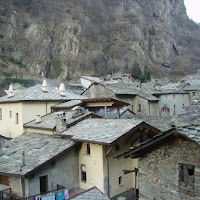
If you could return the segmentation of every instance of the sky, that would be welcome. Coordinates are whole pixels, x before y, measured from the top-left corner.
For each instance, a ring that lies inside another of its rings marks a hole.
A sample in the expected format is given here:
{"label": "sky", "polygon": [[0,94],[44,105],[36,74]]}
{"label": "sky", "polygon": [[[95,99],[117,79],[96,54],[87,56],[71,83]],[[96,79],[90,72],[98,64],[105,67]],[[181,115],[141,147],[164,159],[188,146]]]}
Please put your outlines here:
{"label": "sky", "polygon": [[198,23],[200,23],[200,0],[183,0],[185,1],[186,11],[187,9],[187,14],[189,17],[190,18],[194,21]]}

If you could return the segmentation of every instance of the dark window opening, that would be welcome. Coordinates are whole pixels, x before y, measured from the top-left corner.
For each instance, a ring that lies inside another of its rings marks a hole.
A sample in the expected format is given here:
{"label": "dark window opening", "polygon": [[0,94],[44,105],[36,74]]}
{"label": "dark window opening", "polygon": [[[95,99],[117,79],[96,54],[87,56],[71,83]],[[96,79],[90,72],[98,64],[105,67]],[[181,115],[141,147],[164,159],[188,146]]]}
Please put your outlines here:
{"label": "dark window opening", "polygon": [[16,124],[19,124],[19,115],[20,114],[16,113]]}
{"label": "dark window opening", "polygon": [[195,169],[193,165],[181,164],[180,165],[180,182],[182,182],[185,186],[189,186],[194,187],[194,169]]}
{"label": "dark window opening", "polygon": [[41,176],[40,179],[40,193],[44,193],[48,192],[48,176]]}
{"label": "dark window opening", "polygon": [[138,104],[138,112],[141,112],[141,104]]}
{"label": "dark window opening", "polygon": [[86,170],[86,166],[85,165],[81,165],[81,181],[83,182],[87,182],[87,177]]}
{"label": "dark window opening", "polygon": [[87,154],[91,155],[90,154],[90,144],[87,144]]}
{"label": "dark window opening", "polygon": [[122,177],[121,175],[118,179],[119,186],[123,185],[122,184]]}
{"label": "dark window opening", "polygon": [[120,150],[120,146],[118,145],[115,146],[115,151],[116,151]]}

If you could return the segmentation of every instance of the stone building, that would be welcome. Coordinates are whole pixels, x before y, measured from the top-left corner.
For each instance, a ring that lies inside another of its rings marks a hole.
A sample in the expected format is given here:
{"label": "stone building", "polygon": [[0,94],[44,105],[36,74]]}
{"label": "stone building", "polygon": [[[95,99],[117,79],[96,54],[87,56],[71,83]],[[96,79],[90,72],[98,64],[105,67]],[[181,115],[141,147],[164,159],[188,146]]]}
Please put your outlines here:
{"label": "stone building", "polygon": [[12,138],[20,135],[24,132],[23,125],[28,122],[35,119],[36,115],[43,115],[47,114],[51,112],[51,106],[60,103],[74,99],[83,99],[84,97],[70,92],[66,92],[63,83],[59,89],[53,88],[48,87],[44,80],[43,85],[38,85],[22,90],[13,91],[12,85],[9,88],[8,95],[0,97],[0,119],[1,135]]}
{"label": "stone building", "polygon": [[83,95],[88,97],[89,98],[97,98],[108,97],[120,100],[126,102],[130,104],[129,109],[135,113],[141,115],[154,116],[158,116],[159,114],[158,103],[159,99],[156,97],[150,94],[144,93],[143,91],[136,87],[120,82],[116,83],[109,83],[105,84],[99,83],[94,83],[84,91]]}
{"label": "stone building", "polygon": [[12,189],[12,193],[24,198],[39,194],[45,193],[49,191],[56,190],[60,186],[67,188],[70,191],[79,188],[79,171],[77,167],[79,162],[78,154],[79,144],[69,140],[54,136],[45,134],[37,133],[28,133],[28,132],[11,140],[6,142],[1,146],[0,153],[0,192],[6,186]]}
{"label": "stone building", "polygon": [[181,127],[165,132],[143,143],[120,155],[125,158],[131,157],[132,158],[140,158],[139,165],[139,199],[144,200],[158,200],[163,199],[167,200],[169,199],[178,200],[182,199],[187,200],[196,200],[200,199],[200,160],[199,156],[200,152],[200,125],[187,125],[189,126]]}

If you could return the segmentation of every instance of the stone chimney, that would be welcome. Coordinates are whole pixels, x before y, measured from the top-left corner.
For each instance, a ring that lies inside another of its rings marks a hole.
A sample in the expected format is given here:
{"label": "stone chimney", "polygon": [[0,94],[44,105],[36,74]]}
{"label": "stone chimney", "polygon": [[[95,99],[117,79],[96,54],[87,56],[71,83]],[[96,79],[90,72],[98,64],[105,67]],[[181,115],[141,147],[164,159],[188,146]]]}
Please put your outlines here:
{"label": "stone chimney", "polygon": [[141,88],[141,83],[135,83],[137,91],[138,90],[142,89]]}
{"label": "stone chimney", "polygon": [[155,90],[160,90],[161,88],[161,84],[159,83],[155,83],[155,88],[154,86]]}
{"label": "stone chimney", "polygon": [[4,144],[0,143],[0,156],[3,155],[3,145]]}
{"label": "stone chimney", "polygon": [[20,153],[21,167],[24,167],[25,165],[25,153],[23,149]]}
{"label": "stone chimney", "polygon": [[41,122],[41,115],[36,115],[36,124]]}
{"label": "stone chimney", "polygon": [[66,96],[66,92],[65,88],[64,83],[61,83],[59,89],[61,97],[62,96]]}
{"label": "stone chimney", "polygon": [[65,130],[66,130],[66,120],[65,113],[61,112],[59,112],[58,114],[57,112],[56,123],[56,134],[59,134]]}
{"label": "stone chimney", "polygon": [[14,95],[13,87],[11,83],[9,86],[8,94],[8,98],[15,96]]}
{"label": "stone chimney", "polygon": [[48,92],[48,89],[46,80],[43,80],[42,87],[42,91],[44,92]]}

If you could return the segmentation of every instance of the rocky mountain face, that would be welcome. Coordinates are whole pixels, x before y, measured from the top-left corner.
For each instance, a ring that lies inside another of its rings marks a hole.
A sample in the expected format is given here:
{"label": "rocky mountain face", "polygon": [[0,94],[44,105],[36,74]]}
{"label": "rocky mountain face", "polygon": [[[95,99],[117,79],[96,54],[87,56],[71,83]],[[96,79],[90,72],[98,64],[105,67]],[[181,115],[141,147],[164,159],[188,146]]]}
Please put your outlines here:
{"label": "rocky mountain face", "polygon": [[0,0],[0,70],[9,78],[15,74],[15,78],[24,78],[32,76],[41,76],[43,73],[45,77],[54,78],[69,79],[81,75],[97,75],[101,76],[113,72],[119,72],[123,73],[130,72],[134,63],[138,63],[143,68],[148,65],[152,70],[154,77],[160,77],[165,75],[178,76],[193,72],[200,67],[200,60],[199,56],[200,52],[200,26],[189,20],[187,16],[184,4],[184,0],[27,0]]}

